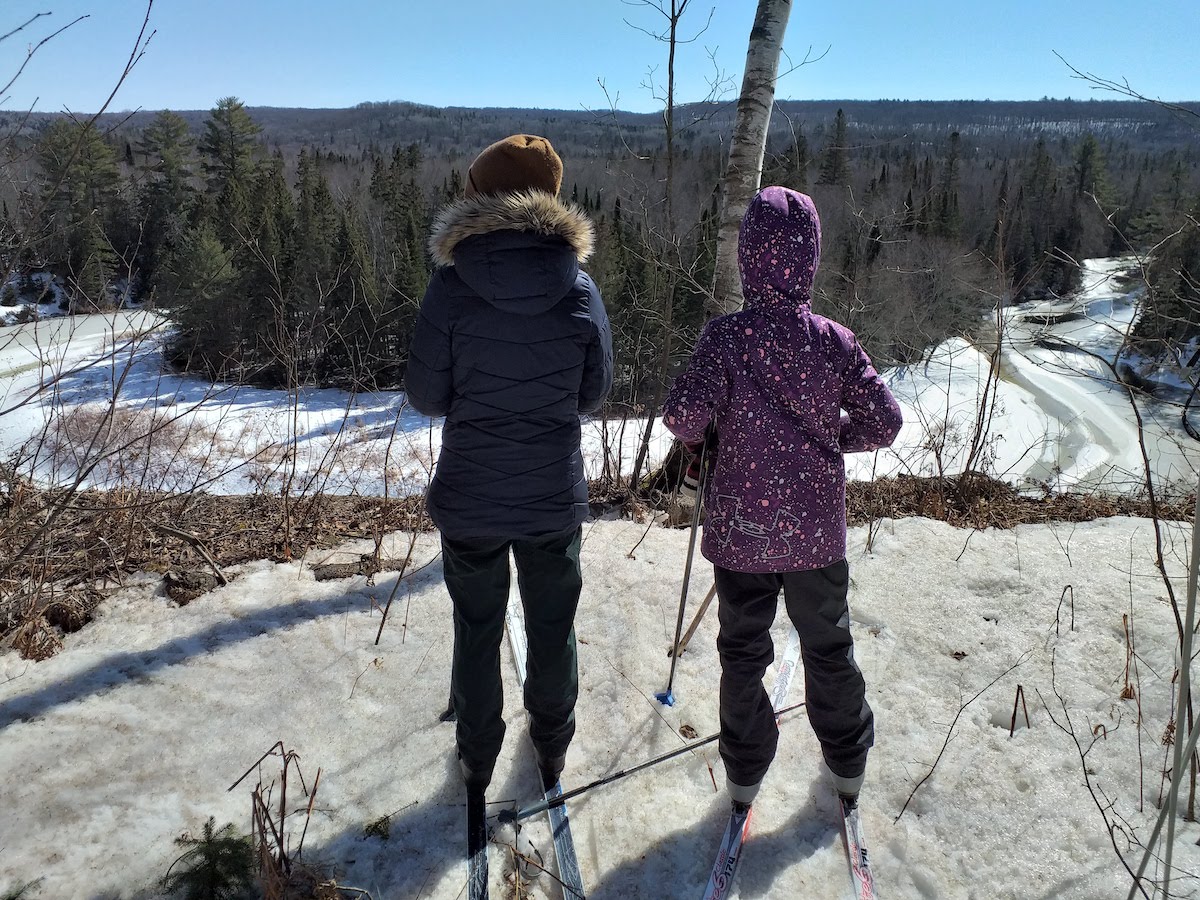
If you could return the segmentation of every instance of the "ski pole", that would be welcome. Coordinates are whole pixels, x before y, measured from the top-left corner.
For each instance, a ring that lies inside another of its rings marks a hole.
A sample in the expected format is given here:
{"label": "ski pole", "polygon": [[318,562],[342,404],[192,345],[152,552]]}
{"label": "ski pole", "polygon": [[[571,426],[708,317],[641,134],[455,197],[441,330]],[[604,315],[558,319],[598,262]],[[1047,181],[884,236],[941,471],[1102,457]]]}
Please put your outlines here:
{"label": "ski pole", "polygon": [[680,642],[674,650],[675,655],[681,655],[686,649],[688,644],[693,636],[716,594],[716,585],[714,584],[707,593],[697,613]]}
{"label": "ski pole", "polygon": [[[675,633],[672,645],[673,650],[679,646],[685,614],[687,597],[704,492],[708,476],[709,441],[707,435],[701,450],[700,467],[700,476],[698,480],[696,500],[694,508],[685,566]],[[673,706],[675,702],[673,691],[673,682],[679,653],[673,653],[666,690],[655,694],[657,701],[666,706]]]}
{"label": "ski pole", "polygon": [[[586,785],[568,791],[551,800],[545,800],[523,808],[502,810],[498,815],[498,820],[503,823],[512,823],[565,804],[569,800],[579,796],[593,789],[616,781],[675,757],[681,755],[718,740],[720,736],[720,731],[711,735],[632,767],[598,779]],[[777,719],[785,714],[806,706],[806,702],[802,701],[779,710],[775,714]]]}

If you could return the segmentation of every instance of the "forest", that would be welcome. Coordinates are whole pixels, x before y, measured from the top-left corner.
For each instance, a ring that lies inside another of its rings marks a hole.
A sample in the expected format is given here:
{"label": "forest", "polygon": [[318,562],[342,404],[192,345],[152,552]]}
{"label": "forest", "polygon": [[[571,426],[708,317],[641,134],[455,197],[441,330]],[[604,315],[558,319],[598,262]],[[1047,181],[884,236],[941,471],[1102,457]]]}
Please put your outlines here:
{"label": "forest", "polygon": [[[460,195],[465,171],[477,150],[506,134],[524,131],[549,136],[565,160],[564,197],[589,212],[600,240],[587,267],[600,286],[612,319],[618,376],[611,403],[635,410],[653,402],[687,353],[704,320],[712,285],[720,181],[733,115],[728,103],[680,106],[669,131],[662,116],[615,112],[433,108],[404,103],[370,103],[343,110],[253,109],[228,96],[206,111],[107,114],[92,121],[42,114],[0,118],[8,141],[0,241],[8,273],[0,303],[16,307],[49,287],[41,272],[53,273],[74,313],[137,303],[165,311],[175,323],[167,353],[170,365],[215,379],[275,386],[322,384],[361,390],[399,386],[414,320],[431,268],[425,243],[433,214]],[[1193,110],[1129,101],[1044,100],[1025,102],[779,101],[773,114],[762,180],[809,192],[822,214],[825,242],[814,307],[850,325],[879,365],[911,362],[949,335],[972,336],[1003,303],[1072,291],[1083,257],[1148,253],[1150,283],[1136,330],[1142,356],[1177,354],[1200,329],[1200,119]]]}

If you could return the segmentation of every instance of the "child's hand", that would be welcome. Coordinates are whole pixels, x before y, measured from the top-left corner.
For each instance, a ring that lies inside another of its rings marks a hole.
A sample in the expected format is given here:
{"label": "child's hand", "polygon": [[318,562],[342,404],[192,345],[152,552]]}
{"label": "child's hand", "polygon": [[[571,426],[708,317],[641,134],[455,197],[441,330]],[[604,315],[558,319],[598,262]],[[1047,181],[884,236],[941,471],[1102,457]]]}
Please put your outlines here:
{"label": "child's hand", "polygon": [[717,447],[717,435],[714,427],[710,425],[706,431],[704,440],[697,442],[684,442],[684,448],[691,456],[681,484],[681,492],[686,496],[695,496],[698,490],[702,472],[702,459],[705,467],[711,473],[715,463]]}

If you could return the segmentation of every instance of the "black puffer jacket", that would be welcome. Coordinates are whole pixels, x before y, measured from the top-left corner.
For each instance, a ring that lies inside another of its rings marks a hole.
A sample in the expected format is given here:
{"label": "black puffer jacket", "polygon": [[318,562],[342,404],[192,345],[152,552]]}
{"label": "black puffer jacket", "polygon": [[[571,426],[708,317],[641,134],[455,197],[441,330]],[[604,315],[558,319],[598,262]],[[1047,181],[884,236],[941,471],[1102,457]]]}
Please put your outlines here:
{"label": "black puffer jacket", "polygon": [[474,197],[449,206],[436,220],[429,243],[437,268],[422,303],[405,377],[409,403],[424,415],[446,416],[441,453],[427,499],[430,515],[444,535],[452,539],[536,537],[577,528],[587,515],[587,488],[580,449],[580,414],[598,410],[612,384],[612,355],[609,322],[596,285],[579,267],[593,249],[594,229],[584,213],[543,192]]}

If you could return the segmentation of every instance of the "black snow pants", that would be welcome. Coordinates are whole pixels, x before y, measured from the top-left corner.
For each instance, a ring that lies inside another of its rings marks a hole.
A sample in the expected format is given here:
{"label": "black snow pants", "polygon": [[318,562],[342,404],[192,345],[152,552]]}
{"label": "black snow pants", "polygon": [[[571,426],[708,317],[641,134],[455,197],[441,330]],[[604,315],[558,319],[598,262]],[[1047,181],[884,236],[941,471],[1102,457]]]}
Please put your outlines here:
{"label": "black snow pants", "polygon": [[562,534],[519,540],[494,539],[452,540],[442,537],[444,579],[454,605],[454,651],[451,682],[453,706],[457,717],[457,742],[460,759],[474,772],[490,773],[501,748],[505,730],[500,655],[510,583],[509,557],[510,547],[515,561],[526,626],[528,655],[524,702],[530,716],[530,732],[536,748],[547,757],[564,756],[575,731],[574,709],[578,691],[576,644],[573,623],[582,587],[580,560],[581,529]]}
{"label": "black snow pants", "polygon": [[834,774],[850,778],[862,774],[874,737],[873,714],[865,695],[865,682],[854,657],[847,599],[849,580],[848,564],[844,559],[820,569],[779,573],[743,573],[715,567],[720,627],[718,647],[722,668],[720,687],[720,750],[729,779],[737,785],[755,785],[763,779],[777,750],[778,731],[763,677],[774,656],[769,630],[775,618],[779,591],[783,590],[786,610],[801,639],[808,718],[821,746],[826,763]]}

